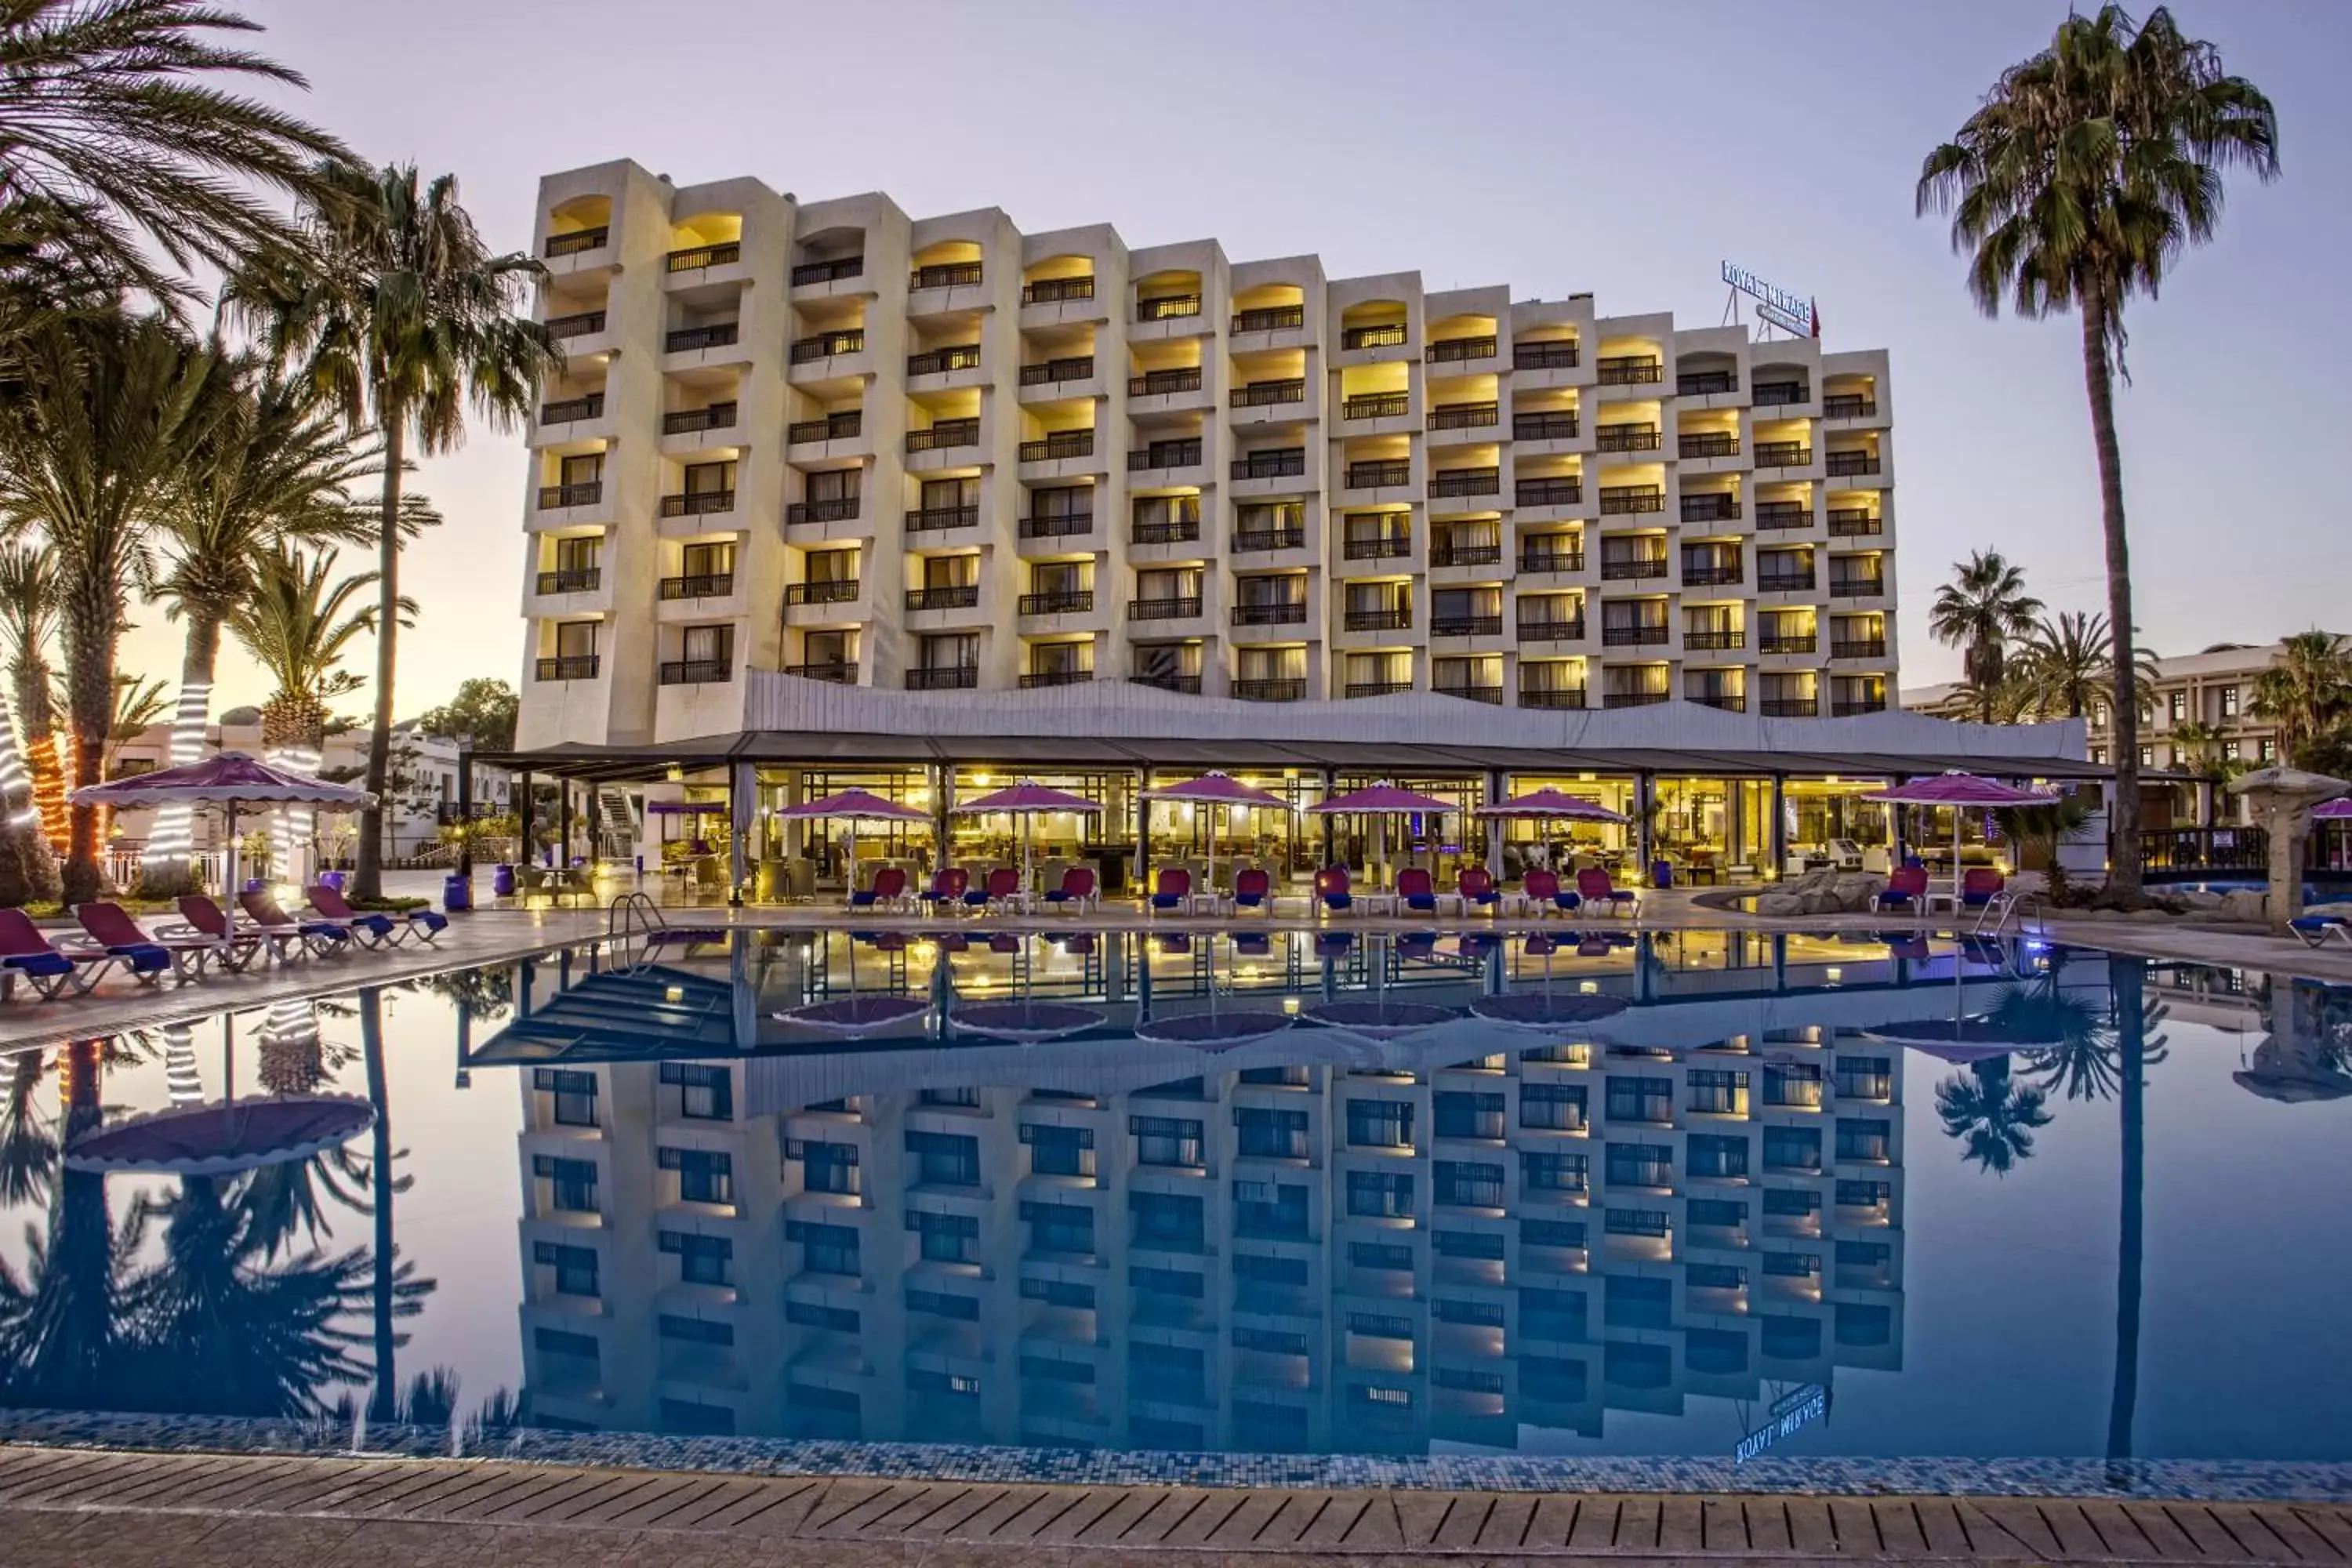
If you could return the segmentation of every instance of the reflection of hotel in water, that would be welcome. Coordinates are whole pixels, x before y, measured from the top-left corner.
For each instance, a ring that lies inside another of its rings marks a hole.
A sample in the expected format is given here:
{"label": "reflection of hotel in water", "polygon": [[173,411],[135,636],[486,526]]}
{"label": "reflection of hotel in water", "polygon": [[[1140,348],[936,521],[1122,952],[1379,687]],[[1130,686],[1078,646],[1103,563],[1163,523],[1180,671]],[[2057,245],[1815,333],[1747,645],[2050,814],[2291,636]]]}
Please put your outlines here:
{"label": "reflection of hotel in water", "polygon": [[[1414,1072],[1398,1045],[1345,1058],[1324,1030],[1296,1029],[1195,1078],[1153,1085],[1116,1070],[1120,1042],[1096,1047],[1097,1091],[1071,1044],[1035,1047],[1018,1088],[1018,1047],[926,1046],[720,1063],[653,1062],[526,1069],[523,1352],[535,1421],[582,1427],[1129,1447],[1417,1450],[1436,1440],[1513,1447],[1521,1425],[1601,1436],[1606,1408],[1675,1414],[1690,1395],[1755,1401],[1845,1367],[1900,1364],[1903,1269],[1902,1062],[1852,1029],[1882,1019],[1893,961],[1719,936],[1658,1002],[1622,1017],[1768,1018],[1776,1026],[1689,1046],[1541,1043],[1539,1037],[1470,1019]],[[1104,1000],[1114,1019],[1200,992],[1197,953],[1136,958],[1117,940],[1036,982]],[[1650,938],[1559,976],[1563,987],[1655,988]],[[1373,958],[1360,947],[1328,969],[1280,936],[1295,990],[1364,985]],[[1417,999],[1467,1002],[1482,989],[1473,964],[1392,968]],[[808,952],[781,948],[787,1003],[821,986]],[[1513,990],[1535,984],[1535,959],[1512,952]],[[874,1089],[802,1103],[860,1075]],[[1827,975],[1848,990],[1789,996]],[[1743,1001],[1778,985],[1780,1006]]]}

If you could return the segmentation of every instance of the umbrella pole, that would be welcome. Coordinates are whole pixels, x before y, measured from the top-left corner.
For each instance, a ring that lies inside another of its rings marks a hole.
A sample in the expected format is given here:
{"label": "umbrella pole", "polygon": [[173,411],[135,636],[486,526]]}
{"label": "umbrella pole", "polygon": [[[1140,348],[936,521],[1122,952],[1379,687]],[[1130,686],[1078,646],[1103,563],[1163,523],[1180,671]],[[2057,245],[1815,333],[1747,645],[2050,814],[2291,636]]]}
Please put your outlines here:
{"label": "umbrella pole", "polygon": [[[238,906],[238,843],[236,832],[237,807],[236,802],[226,802],[226,837],[224,897],[225,944],[234,950],[236,915]],[[224,955],[224,963],[233,956],[233,952]]]}
{"label": "umbrella pole", "polygon": [[1955,928],[1957,932],[1960,917],[1959,907],[1962,881],[1961,861],[1962,808],[1956,805],[1952,807],[1953,851],[1952,889]]}

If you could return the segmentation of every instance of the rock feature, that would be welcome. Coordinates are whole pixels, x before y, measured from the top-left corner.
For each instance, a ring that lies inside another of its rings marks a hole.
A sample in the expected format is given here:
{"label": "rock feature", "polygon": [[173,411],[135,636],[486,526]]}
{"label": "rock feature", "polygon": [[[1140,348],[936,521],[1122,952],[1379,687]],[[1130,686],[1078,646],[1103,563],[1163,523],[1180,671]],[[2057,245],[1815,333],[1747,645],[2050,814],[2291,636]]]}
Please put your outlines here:
{"label": "rock feature", "polygon": [[1807,873],[1756,898],[1755,913],[1768,917],[1798,917],[1868,911],[1873,899],[1887,885],[1885,877],[1822,868]]}
{"label": "rock feature", "polygon": [[2305,853],[2314,806],[2352,791],[2352,784],[2326,775],[2284,767],[2270,767],[2245,773],[2227,784],[2228,793],[2247,799],[2254,822],[2268,833],[2268,896],[2263,910],[2251,917],[2258,921],[2266,919],[2275,936],[2292,936],[2291,921],[2301,913]]}

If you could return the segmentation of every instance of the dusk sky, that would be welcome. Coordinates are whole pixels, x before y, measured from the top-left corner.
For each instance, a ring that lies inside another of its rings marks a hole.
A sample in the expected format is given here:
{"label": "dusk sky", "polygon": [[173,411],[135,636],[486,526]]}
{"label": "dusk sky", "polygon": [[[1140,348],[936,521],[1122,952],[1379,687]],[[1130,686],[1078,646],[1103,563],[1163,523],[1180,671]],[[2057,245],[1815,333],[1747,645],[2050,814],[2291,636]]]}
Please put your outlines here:
{"label": "dusk sky", "polygon": [[[1668,310],[1696,326],[1721,319],[1723,258],[1819,300],[1827,347],[1890,350],[1897,447],[1903,685],[1951,678],[1958,659],[1926,637],[1925,608],[1956,558],[1994,545],[2021,563],[2052,608],[2105,608],[2096,493],[2075,321],[1985,321],[1969,301],[1942,221],[1912,216],[1919,159],[1962,121],[1998,71],[2046,44],[2064,5],[2002,0],[1945,6],[1823,4],[1233,4],[644,5],[641,0],[407,0],[400,6],[252,0],[265,51],[310,77],[302,109],[370,158],[451,171],[494,246],[527,246],[541,174],[625,156],[684,183],[749,174],[808,200],[881,189],[916,217],[995,205],[1029,232],[1108,220],[1132,247],[1214,236],[1234,260],[1318,251],[1331,278],[1417,268],[1432,289],[1507,282],[1518,299],[1591,291],[1602,315]],[[2189,0],[2175,14],[2272,96],[2280,116],[2284,179],[2268,189],[2236,178],[2217,244],[2182,259],[2161,300],[2135,307],[2121,417],[2143,638],[2166,654],[2324,626],[2348,631],[2341,473],[2352,329],[2342,268],[2352,254],[2352,112],[2341,69],[2352,54],[2352,5]],[[442,699],[467,675],[518,676],[524,458],[519,437],[482,432],[421,478],[449,524],[407,554],[405,584],[424,610],[401,655],[404,717]],[[125,666],[176,677],[178,629],[150,613]],[[257,673],[226,658],[223,706],[267,695]]]}

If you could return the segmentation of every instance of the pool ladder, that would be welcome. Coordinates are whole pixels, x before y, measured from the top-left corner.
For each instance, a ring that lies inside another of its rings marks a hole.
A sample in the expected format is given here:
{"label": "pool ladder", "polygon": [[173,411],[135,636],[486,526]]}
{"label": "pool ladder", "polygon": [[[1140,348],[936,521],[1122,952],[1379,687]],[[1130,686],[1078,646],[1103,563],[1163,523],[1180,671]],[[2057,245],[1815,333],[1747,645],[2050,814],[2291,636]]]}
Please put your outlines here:
{"label": "pool ladder", "polygon": [[[608,907],[605,940],[617,963],[625,959],[625,973],[639,973],[651,967],[657,946],[656,938],[663,928],[658,907],[646,893],[637,889],[616,896]],[[628,957],[632,944],[637,944],[635,958]]]}

